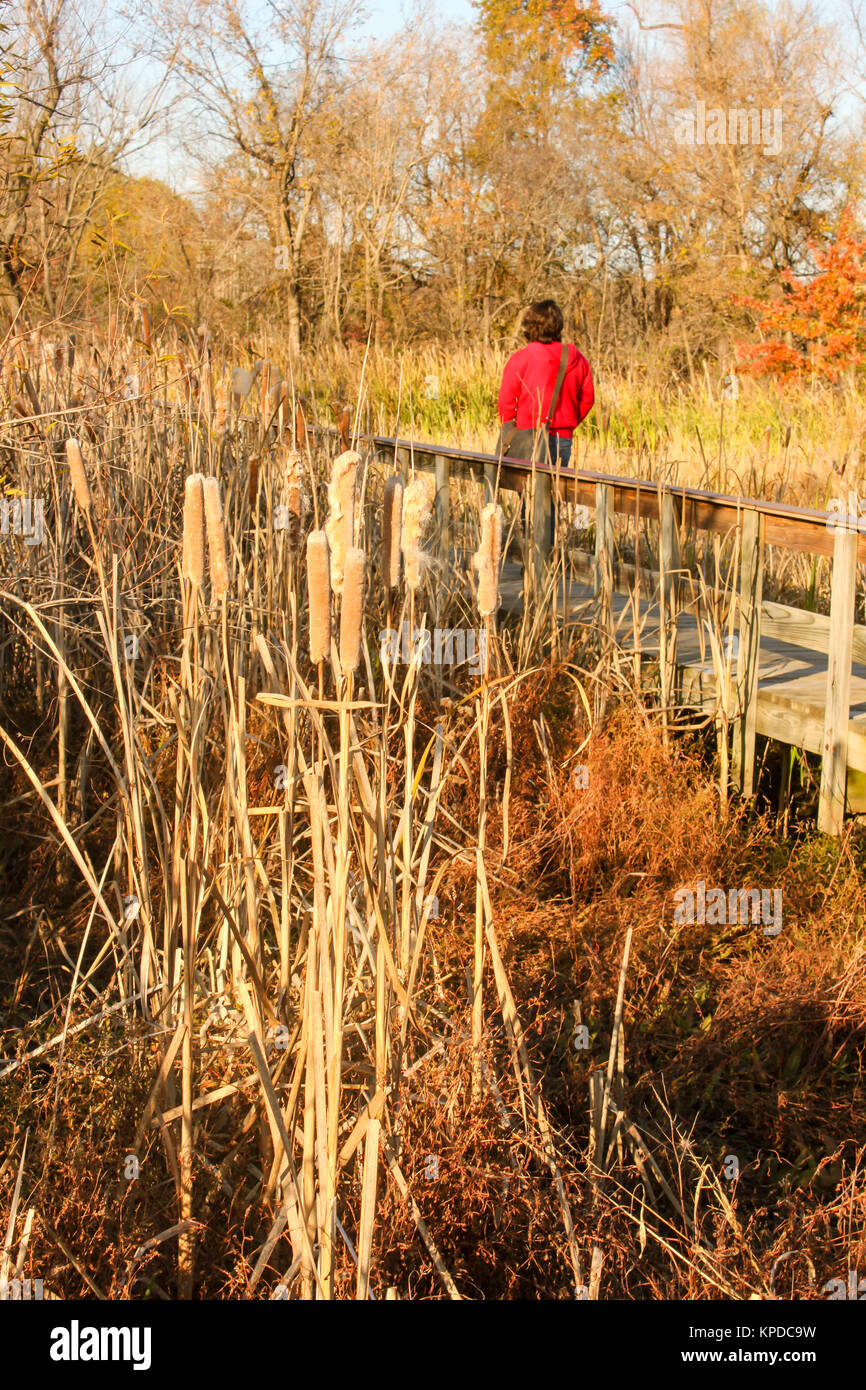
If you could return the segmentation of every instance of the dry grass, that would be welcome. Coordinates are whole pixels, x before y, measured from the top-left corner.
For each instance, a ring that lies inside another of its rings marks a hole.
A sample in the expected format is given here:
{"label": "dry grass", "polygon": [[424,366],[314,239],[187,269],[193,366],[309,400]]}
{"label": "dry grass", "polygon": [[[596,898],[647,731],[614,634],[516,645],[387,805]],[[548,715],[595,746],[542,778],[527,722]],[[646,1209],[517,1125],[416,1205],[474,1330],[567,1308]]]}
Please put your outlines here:
{"label": "dry grass", "polygon": [[[9,487],[45,501],[44,544],[4,538],[0,792],[16,815],[3,844],[0,991],[6,1005],[0,1081],[7,1142],[0,1183],[12,1238],[5,1260],[64,1297],[386,1297],[746,1297],[778,1290],[809,1296],[862,1257],[865,1125],[860,1067],[866,1021],[861,843],[857,829],[835,850],[803,831],[787,841],[768,817],[722,814],[707,741],[663,738],[651,700],[600,651],[592,626],[555,621],[550,584],[530,619],[497,627],[493,603],[477,604],[469,570],[438,560],[425,542],[426,484],[409,483],[400,519],[380,462],[352,457],[336,470],[326,448],[290,438],[295,405],[264,368],[234,376],[233,402],[204,386],[228,373],[202,357],[181,371],[177,343],[143,343],[121,326],[98,358],[30,380],[41,409],[0,427]],[[783,888],[784,932],[673,923],[673,892],[696,879]],[[485,629],[490,660],[474,671],[388,659],[377,634],[402,623]],[[480,499],[466,491],[456,522],[474,547],[480,539]],[[736,1183],[722,1176],[727,1154],[741,1163]],[[65,448],[74,423],[83,458]],[[133,373],[149,394],[128,398]],[[394,549],[402,531],[404,584]]]}

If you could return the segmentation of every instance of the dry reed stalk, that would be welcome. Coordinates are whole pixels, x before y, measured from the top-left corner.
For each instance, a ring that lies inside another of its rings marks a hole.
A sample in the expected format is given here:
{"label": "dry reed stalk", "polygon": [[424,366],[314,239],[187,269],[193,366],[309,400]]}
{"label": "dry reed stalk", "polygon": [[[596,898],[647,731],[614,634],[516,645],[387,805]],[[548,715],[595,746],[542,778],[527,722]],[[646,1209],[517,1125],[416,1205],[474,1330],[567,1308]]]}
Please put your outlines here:
{"label": "dry reed stalk", "polygon": [[91,506],[91,496],[80,446],[75,438],[70,437],[66,444],[66,454],[75,498],[82,511],[88,512]]}
{"label": "dry reed stalk", "polygon": [[197,472],[188,476],[186,480],[183,519],[182,569],[184,578],[200,590],[203,590],[205,581],[205,541],[204,476]]}
{"label": "dry reed stalk", "polygon": [[214,598],[219,600],[225,598],[228,592],[228,572],[226,552],[226,541],[220,484],[216,477],[206,477],[203,483],[203,488],[210,571],[211,591]]}
{"label": "dry reed stalk", "polygon": [[331,583],[335,594],[342,594],[346,556],[353,546],[356,478],[360,455],[353,451],[348,451],[335,458],[328,488],[329,512],[325,528],[330,548],[331,572]]}
{"label": "dry reed stalk", "polygon": [[326,661],[330,654],[330,562],[328,538],[325,531],[312,531],[307,538],[307,567],[310,631],[310,659],[315,664]]}
{"label": "dry reed stalk", "polygon": [[351,548],[346,555],[340,626],[340,661],[343,675],[347,676],[356,670],[360,659],[363,616],[366,557],[364,551],[358,548]]}
{"label": "dry reed stalk", "polygon": [[489,617],[497,613],[500,601],[499,582],[504,516],[500,506],[492,503],[484,507],[481,517],[481,537],[478,551],[474,554],[472,562],[478,577],[477,595],[479,611],[482,616]]}
{"label": "dry reed stalk", "polygon": [[141,305],[139,309],[139,314],[142,339],[146,348],[150,350],[152,346],[152,339],[151,322],[149,312],[145,305]]}
{"label": "dry reed stalk", "polygon": [[403,486],[401,480],[395,476],[390,476],[386,481],[384,493],[384,515],[383,522],[382,555],[383,580],[386,590],[394,589],[399,585],[400,571],[403,494]]}

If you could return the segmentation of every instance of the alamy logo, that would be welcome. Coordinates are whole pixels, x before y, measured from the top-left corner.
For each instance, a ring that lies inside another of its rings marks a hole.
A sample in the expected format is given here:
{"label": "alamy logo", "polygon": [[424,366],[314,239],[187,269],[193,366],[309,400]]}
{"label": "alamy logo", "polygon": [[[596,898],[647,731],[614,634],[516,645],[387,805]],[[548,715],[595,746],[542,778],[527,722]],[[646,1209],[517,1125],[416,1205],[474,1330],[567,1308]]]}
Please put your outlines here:
{"label": "alamy logo", "polygon": [[50,1358],[56,1362],[81,1361],[132,1361],[134,1370],[148,1370],[151,1365],[151,1342],[152,1332],[149,1327],[81,1327],[78,1320],[72,1320],[68,1327],[55,1327],[51,1333]]}
{"label": "alamy logo", "polygon": [[409,622],[403,622],[401,632],[389,628],[379,631],[380,657],[383,664],[401,663],[407,665],[415,658],[426,664],[459,666],[468,663],[468,669],[476,674],[484,669],[486,653],[486,634],[483,630],[445,629],[416,629],[412,631]]}
{"label": "alamy logo", "polygon": [[834,1278],[825,1283],[822,1290],[830,1300],[866,1301],[866,1278],[860,1278],[858,1270],[849,1268],[847,1272],[847,1281],[841,1278]]}
{"label": "alamy logo", "polygon": [[781,931],[782,911],[782,889],[732,889],[727,892],[719,888],[707,888],[705,882],[698,880],[696,892],[685,888],[676,890],[674,896],[677,901],[673,914],[675,923],[705,923],[711,925],[764,923],[764,935],[775,936]]}
{"label": "alamy logo", "polygon": [[673,136],[678,144],[694,146],[713,145],[761,145],[765,154],[780,154],[782,149],[782,112],[780,108],[762,109],[727,108],[715,107],[708,110],[704,101],[700,99],[693,110],[678,110],[674,113],[677,125]]}
{"label": "alamy logo", "polygon": [[846,533],[857,531],[862,532],[866,531],[866,499],[859,499],[856,491],[850,490],[848,494],[847,513],[844,509],[846,503],[840,498],[830,499],[827,509],[828,513],[827,530],[833,533],[839,531]]}
{"label": "alamy logo", "polygon": [[27,546],[31,547],[42,543],[44,536],[44,516],[42,499],[36,499],[16,497],[11,499],[5,497],[0,499],[0,534],[7,536],[11,534],[21,536]]}

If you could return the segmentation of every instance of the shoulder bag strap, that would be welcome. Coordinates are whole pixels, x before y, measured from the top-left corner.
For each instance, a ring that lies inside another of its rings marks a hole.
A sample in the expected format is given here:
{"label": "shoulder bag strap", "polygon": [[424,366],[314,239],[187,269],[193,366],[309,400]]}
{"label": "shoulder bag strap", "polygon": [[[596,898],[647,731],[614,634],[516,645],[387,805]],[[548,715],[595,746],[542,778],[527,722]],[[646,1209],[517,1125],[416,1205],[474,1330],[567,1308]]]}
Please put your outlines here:
{"label": "shoulder bag strap", "polygon": [[568,344],[563,342],[560,361],[557,376],[555,380],[550,406],[546,423],[548,430],[552,427],[552,421],[561,391],[568,363]]}

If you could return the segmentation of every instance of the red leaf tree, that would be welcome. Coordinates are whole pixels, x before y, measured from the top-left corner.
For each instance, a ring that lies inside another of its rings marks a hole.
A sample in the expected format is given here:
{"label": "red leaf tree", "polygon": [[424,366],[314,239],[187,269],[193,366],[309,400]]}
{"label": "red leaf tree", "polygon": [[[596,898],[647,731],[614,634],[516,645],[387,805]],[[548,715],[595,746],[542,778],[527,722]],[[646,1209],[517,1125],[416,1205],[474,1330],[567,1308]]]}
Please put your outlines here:
{"label": "red leaf tree", "polygon": [[768,302],[743,296],[735,296],[733,301],[758,313],[758,328],[765,337],[759,344],[737,343],[736,348],[742,368],[755,375],[771,374],[791,378],[816,375],[835,382],[843,371],[866,363],[866,242],[853,236],[851,213],[845,212],[835,241],[825,248],[810,245],[817,272],[810,280],[796,282],[790,270],[783,273],[784,294]]}

